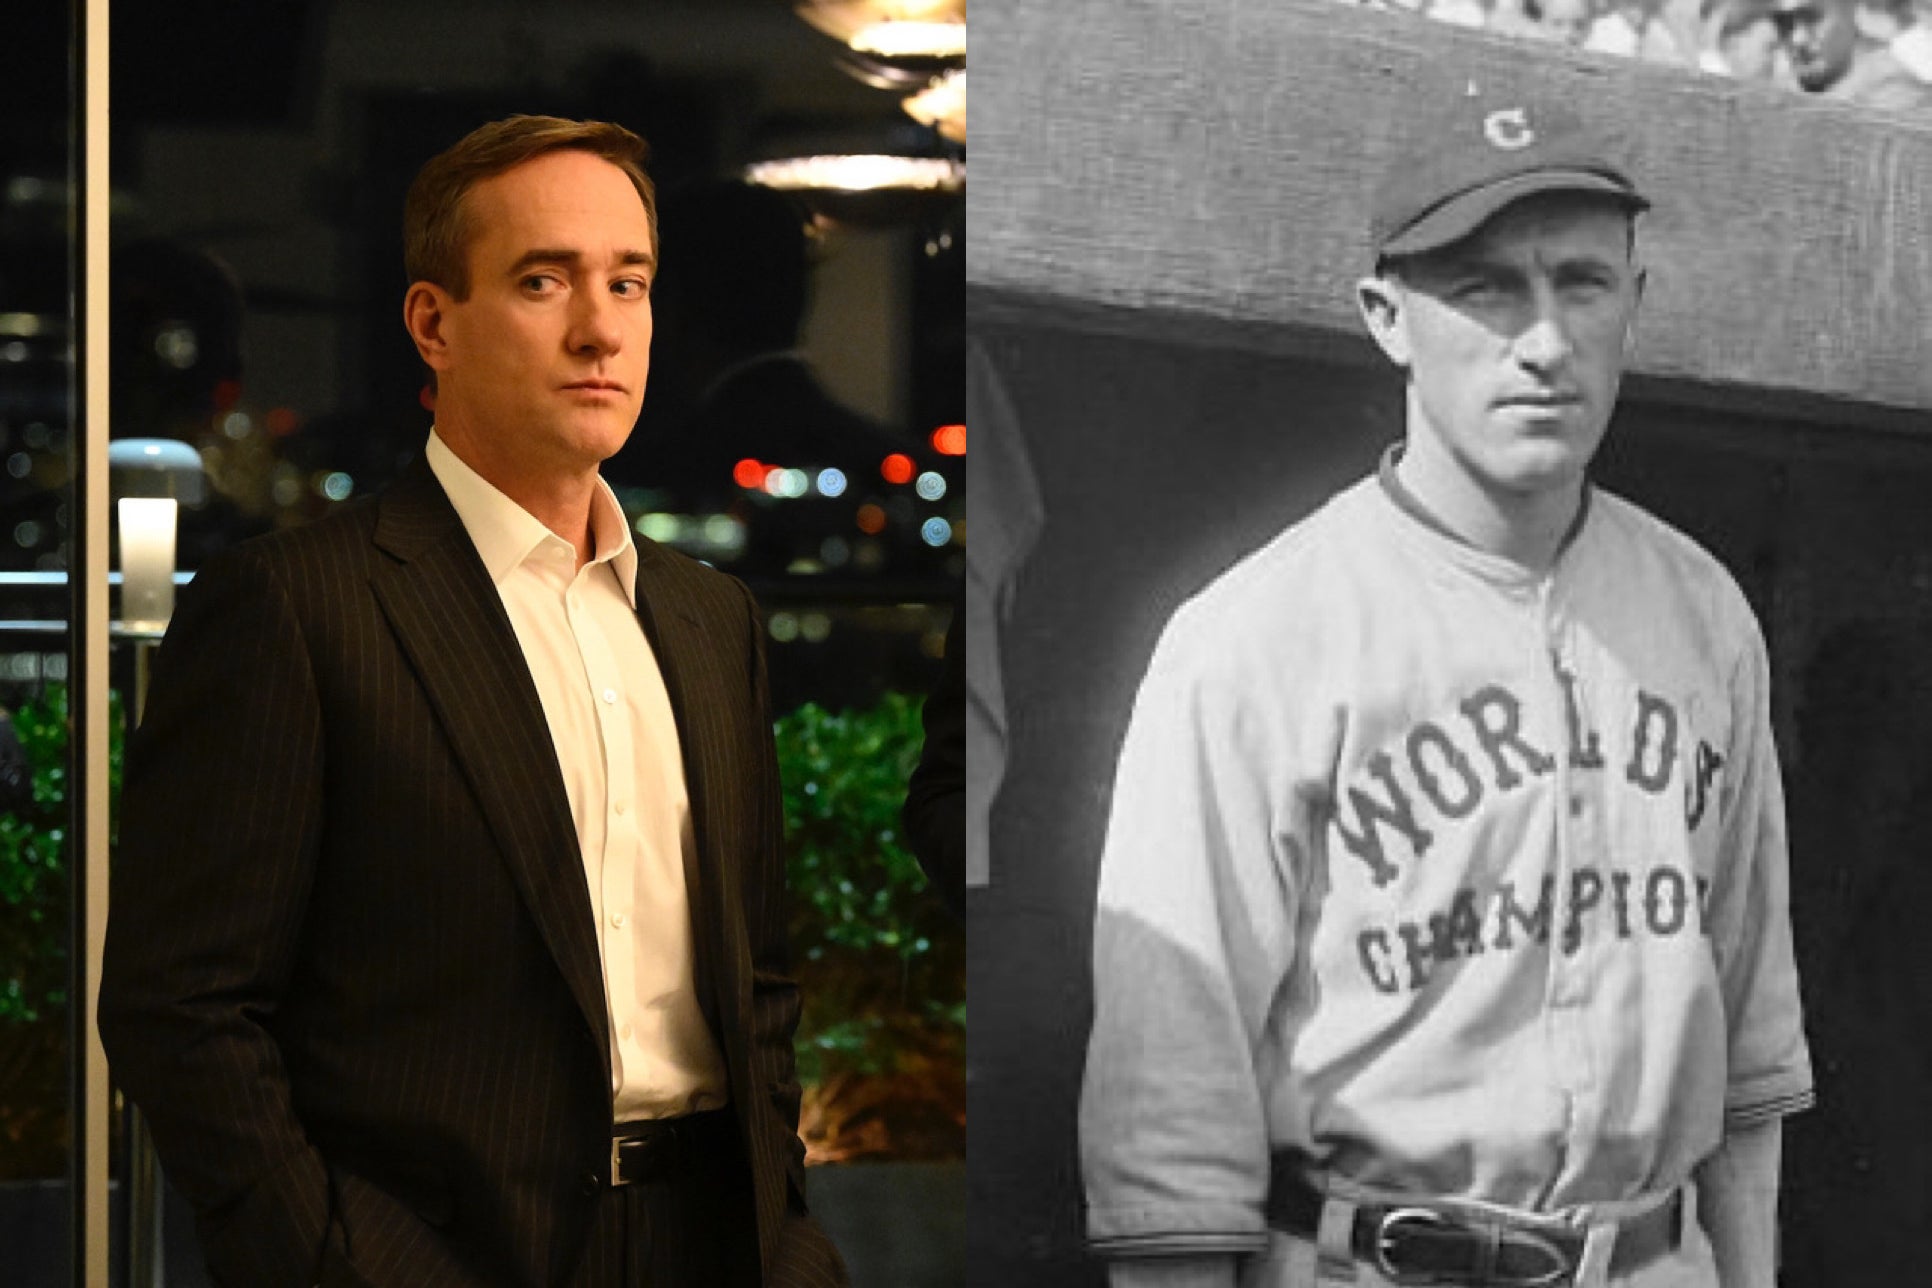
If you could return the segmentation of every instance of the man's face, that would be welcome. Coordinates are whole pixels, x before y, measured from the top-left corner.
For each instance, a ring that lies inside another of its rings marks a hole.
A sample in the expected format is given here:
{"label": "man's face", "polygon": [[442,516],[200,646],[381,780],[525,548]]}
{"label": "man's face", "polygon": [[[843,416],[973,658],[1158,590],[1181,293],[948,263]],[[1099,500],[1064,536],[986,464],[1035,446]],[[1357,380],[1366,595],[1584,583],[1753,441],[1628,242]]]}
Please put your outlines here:
{"label": "man's face", "polygon": [[1593,7],[1589,0],[1545,0],[1542,9],[1542,25],[1556,39],[1574,45],[1581,45],[1586,38],[1593,16]]}
{"label": "man's face", "polygon": [[638,192],[620,168],[587,152],[566,150],[544,154],[475,185],[465,196],[470,292],[466,301],[442,300],[445,348],[438,363],[437,416],[494,463],[524,477],[552,477],[589,471],[619,450],[636,422],[645,388],[652,331],[650,287],[656,257],[649,220]]}
{"label": "man's face", "polygon": [[1769,82],[1775,74],[1775,61],[1779,46],[1777,29],[1768,17],[1763,17],[1720,37],[1720,53],[1733,75],[1740,79]]}
{"label": "man's face", "polygon": [[1507,207],[1471,236],[1449,247],[1408,258],[1395,273],[1362,283],[1363,310],[1379,343],[1410,377],[1410,433],[1432,436],[1436,448],[1485,491],[1530,496],[1575,487],[1600,443],[1614,406],[1643,277],[1631,261],[1629,214],[1605,200],[1561,194],[1526,199]]}
{"label": "man's face", "polygon": [[1773,21],[1801,86],[1812,93],[1826,90],[1839,81],[1849,69],[1854,55],[1857,32],[1846,8],[1835,0],[1797,0],[1779,4],[1773,13]]}

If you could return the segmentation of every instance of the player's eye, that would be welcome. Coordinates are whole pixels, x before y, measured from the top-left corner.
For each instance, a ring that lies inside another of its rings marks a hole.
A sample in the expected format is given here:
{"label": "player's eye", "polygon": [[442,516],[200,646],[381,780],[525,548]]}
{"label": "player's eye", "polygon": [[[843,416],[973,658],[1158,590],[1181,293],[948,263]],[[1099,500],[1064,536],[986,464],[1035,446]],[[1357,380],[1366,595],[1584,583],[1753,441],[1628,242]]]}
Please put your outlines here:
{"label": "player's eye", "polygon": [[1606,269],[1594,268],[1576,268],[1560,274],[1556,283],[1559,289],[1572,296],[1593,297],[1613,289],[1615,285],[1614,275]]}
{"label": "player's eye", "polygon": [[1502,299],[1507,293],[1509,285],[1496,274],[1476,274],[1456,279],[1452,284],[1450,292],[1452,298],[1463,302],[1478,303]]}

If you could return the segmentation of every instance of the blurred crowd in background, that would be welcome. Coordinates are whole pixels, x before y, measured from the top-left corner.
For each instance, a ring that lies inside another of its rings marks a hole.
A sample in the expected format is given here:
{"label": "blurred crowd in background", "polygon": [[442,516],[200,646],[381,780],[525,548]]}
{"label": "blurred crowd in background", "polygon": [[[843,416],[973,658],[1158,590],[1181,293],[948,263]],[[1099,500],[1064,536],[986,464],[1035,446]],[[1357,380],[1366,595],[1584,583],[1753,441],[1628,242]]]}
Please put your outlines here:
{"label": "blurred crowd in background", "polygon": [[1360,0],[1373,7],[1410,10],[1447,23],[1780,86],[1894,112],[1932,109],[1932,0]]}

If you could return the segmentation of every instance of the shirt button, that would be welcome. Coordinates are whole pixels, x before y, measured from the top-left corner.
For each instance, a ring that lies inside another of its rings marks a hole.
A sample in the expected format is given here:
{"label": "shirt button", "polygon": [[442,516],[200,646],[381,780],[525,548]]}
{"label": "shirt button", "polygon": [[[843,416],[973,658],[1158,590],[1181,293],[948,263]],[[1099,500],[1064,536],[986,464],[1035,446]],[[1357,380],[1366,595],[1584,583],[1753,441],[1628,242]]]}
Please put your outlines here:
{"label": "shirt button", "polygon": [[611,923],[614,928],[621,929],[626,924],[627,918],[626,913],[620,911],[612,914],[610,919]]}
{"label": "shirt button", "polygon": [[596,1172],[588,1172],[582,1177],[580,1189],[585,1196],[595,1196],[601,1188],[601,1178]]}
{"label": "shirt button", "polygon": [[627,1023],[620,1028],[620,1037],[628,1041],[632,1036],[633,1032],[633,1028],[631,1024]]}
{"label": "shirt button", "polygon": [[614,704],[617,700],[617,691],[613,688],[605,688],[602,693],[603,700],[608,704]]}
{"label": "shirt button", "polygon": [[621,816],[627,814],[629,807],[628,802],[619,801],[615,806],[615,812]]}

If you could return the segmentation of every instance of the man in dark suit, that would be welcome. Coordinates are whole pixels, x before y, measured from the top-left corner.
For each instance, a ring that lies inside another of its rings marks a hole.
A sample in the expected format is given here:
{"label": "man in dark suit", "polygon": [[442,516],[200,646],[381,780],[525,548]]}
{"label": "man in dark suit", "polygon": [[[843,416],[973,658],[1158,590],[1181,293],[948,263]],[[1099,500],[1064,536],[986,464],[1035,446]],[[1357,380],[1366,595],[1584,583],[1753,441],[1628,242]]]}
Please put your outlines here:
{"label": "man in dark suit", "polygon": [[207,563],[188,590],[156,663],[145,720],[130,749],[99,1020],[117,1078],[148,1118],[169,1173],[195,1206],[210,1268],[223,1285],[841,1285],[839,1257],[805,1212],[792,1042],[800,1002],[786,962],[781,823],[757,610],[741,584],[631,535],[597,468],[630,433],[647,379],[656,229],[641,140],[618,127],[521,116],[483,127],[425,166],[406,205],[407,326],[436,382],[436,424],[423,458],[389,493],[307,527],[242,545]]}

